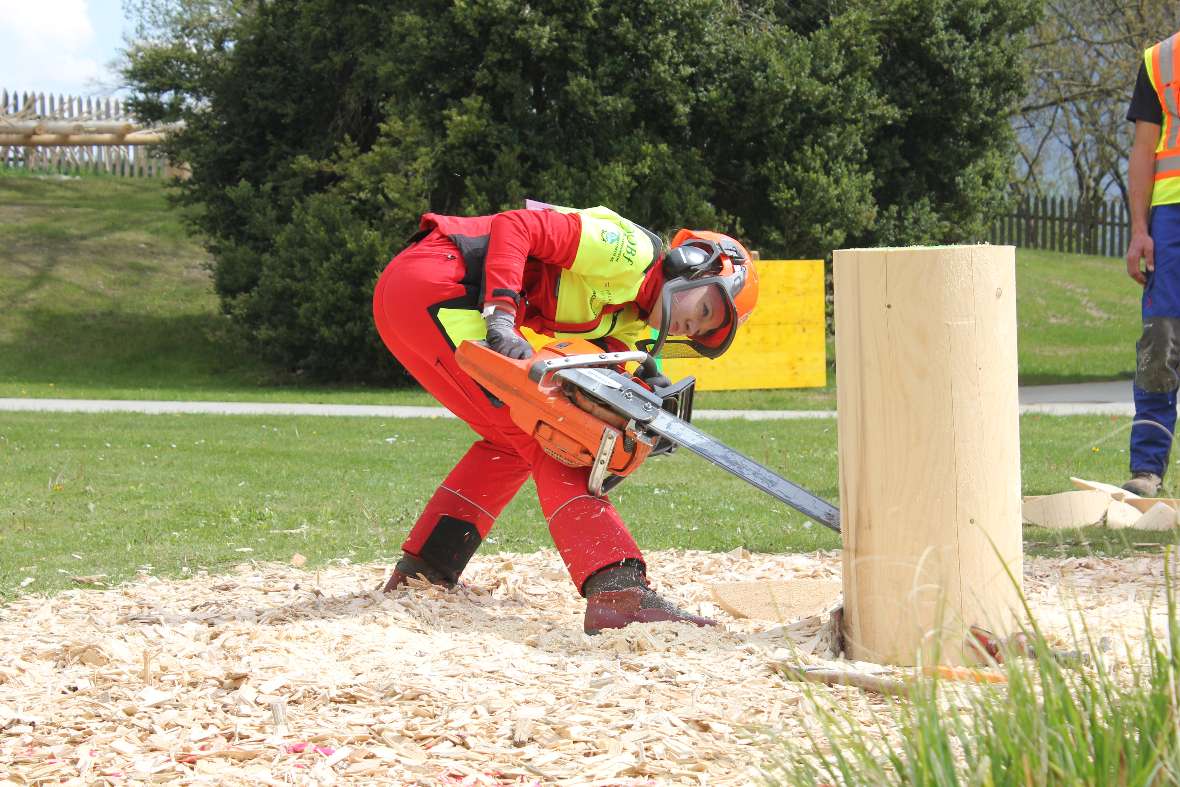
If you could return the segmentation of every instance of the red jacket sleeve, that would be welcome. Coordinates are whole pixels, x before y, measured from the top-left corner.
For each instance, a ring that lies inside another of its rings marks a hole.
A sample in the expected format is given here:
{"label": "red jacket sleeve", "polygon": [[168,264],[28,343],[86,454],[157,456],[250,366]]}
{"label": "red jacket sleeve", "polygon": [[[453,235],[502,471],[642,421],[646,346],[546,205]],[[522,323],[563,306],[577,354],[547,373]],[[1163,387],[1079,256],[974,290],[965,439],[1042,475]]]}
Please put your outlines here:
{"label": "red jacket sleeve", "polygon": [[579,244],[581,230],[581,220],[579,214],[532,210],[514,210],[498,214],[492,219],[484,270],[485,282],[485,304],[518,305],[526,259],[533,258],[543,263],[569,268],[572,264]]}

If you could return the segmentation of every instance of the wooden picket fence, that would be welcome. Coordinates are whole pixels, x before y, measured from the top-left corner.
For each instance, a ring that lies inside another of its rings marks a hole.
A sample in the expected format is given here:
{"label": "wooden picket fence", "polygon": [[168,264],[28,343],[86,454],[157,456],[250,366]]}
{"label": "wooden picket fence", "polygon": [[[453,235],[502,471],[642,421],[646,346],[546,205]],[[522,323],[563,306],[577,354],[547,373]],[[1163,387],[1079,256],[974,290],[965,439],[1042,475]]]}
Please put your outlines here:
{"label": "wooden picket fence", "polygon": [[[153,151],[151,144],[112,145],[108,144],[0,144],[0,167],[66,175],[100,173],[124,177],[162,177],[173,174],[165,160]],[[136,122],[118,98],[98,98],[9,91],[0,89],[0,129],[4,123],[29,120],[95,122],[123,121],[130,124]]]}
{"label": "wooden picket fence", "polygon": [[1129,237],[1129,215],[1125,205],[1120,198],[1087,205],[1073,198],[1044,196],[1046,197],[1024,197],[1016,202],[1013,210],[997,218],[989,236],[990,242],[1028,248],[1103,256],[1121,257],[1125,253]]}

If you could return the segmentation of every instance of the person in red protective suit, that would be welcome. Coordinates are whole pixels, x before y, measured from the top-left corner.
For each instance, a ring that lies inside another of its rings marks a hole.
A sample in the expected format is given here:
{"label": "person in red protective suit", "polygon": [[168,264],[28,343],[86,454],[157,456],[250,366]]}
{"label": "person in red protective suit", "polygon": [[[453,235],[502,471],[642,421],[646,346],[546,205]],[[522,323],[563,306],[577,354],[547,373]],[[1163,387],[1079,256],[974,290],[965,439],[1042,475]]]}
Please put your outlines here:
{"label": "person in red protective suit", "polygon": [[592,496],[587,490],[589,467],[568,467],[545,453],[537,442],[513,424],[504,405],[490,396],[456,364],[455,349],[465,339],[486,340],[491,349],[513,358],[528,358],[534,351],[518,330],[524,325],[545,336],[586,338],[609,352],[640,348],[664,357],[694,354],[714,358],[726,350],[757,301],[757,274],[749,253],[734,238],[706,231],[680,230],[667,250],[658,236],[604,207],[581,210],[545,206],[471,218],[426,213],[410,246],[395,256],[379,278],[374,295],[375,323],[386,346],[417,381],[480,436],[436,490],[401,547],[404,553],[383,588],[391,592],[413,576],[452,587],[508,502],[531,474],[552,538],[577,589],[588,599],[584,627],[588,634],[633,623],[672,620],[712,626],[713,621],[684,612],[649,588],[643,556],[609,498]]}

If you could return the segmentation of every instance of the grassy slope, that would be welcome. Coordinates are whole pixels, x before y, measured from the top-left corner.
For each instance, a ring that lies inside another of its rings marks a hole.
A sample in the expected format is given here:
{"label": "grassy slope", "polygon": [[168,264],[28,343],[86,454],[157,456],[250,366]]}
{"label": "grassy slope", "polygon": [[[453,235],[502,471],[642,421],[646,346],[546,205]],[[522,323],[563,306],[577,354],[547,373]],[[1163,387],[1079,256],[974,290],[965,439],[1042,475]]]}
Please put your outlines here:
{"label": "grassy slope", "polygon": [[208,254],[186,234],[179,212],[168,207],[163,183],[100,177],[64,181],[2,175],[0,189],[0,396],[263,400],[428,403],[430,398],[418,391],[340,390],[276,386],[269,370],[219,337],[225,328],[206,268]]}
{"label": "grassy slope", "polygon": [[[209,283],[206,252],[185,233],[179,213],[167,206],[165,187],[159,182],[96,178],[64,181],[0,175],[0,352],[0,396],[70,396],[74,397],[430,403],[429,397],[416,390],[400,391],[280,386],[258,361],[218,338],[225,326]],[[1137,287],[1126,277],[1118,260],[1022,250],[1018,255],[1021,382],[1044,383],[1127,377],[1133,367],[1133,346],[1138,332]],[[834,384],[830,368],[827,388],[792,391],[701,393],[698,406],[834,409]]]}
{"label": "grassy slope", "polygon": [[1042,384],[1130,378],[1135,366],[1134,346],[1140,331],[1139,305],[1140,287],[1127,276],[1122,259],[1022,250],[1018,252],[1017,276],[1019,327],[1019,361],[1022,384]]}
{"label": "grassy slope", "polygon": [[[350,418],[6,413],[0,420],[0,599],[14,592],[26,577],[34,577],[28,589],[41,592],[70,585],[70,575],[106,574],[112,582],[128,577],[145,564],[163,575],[176,575],[200,567],[217,568],[247,559],[286,560],[299,551],[314,565],[342,557],[358,562],[391,557],[438,482],[474,437],[458,420]],[[684,451],[650,461],[611,496],[644,549],[684,548],[726,550],[741,546],[756,551],[805,551],[838,547],[838,537],[722,471]],[[1021,427],[1025,493],[1038,494],[1066,490],[1070,474],[1109,480],[1120,478],[1126,463],[1125,418],[1025,416]],[[834,419],[766,422],[751,430],[749,422],[710,421],[706,431],[832,501],[838,498]],[[1026,549],[1033,554],[1121,553],[1134,545],[1171,542],[1174,535],[1103,530],[1049,531],[1026,529]],[[529,484],[502,515],[486,548],[527,551],[552,545]]]}

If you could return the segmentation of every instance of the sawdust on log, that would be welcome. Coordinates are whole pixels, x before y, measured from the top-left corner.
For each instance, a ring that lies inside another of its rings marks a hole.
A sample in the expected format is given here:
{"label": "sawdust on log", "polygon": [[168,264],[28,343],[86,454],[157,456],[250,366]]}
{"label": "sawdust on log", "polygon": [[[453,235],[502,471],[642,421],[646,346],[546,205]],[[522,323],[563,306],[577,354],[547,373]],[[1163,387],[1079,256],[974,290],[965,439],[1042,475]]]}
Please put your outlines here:
{"label": "sawdust on log", "polygon": [[[820,617],[779,623],[729,618],[709,600],[710,584],[743,580],[839,577],[839,554],[767,555],[737,551],[725,554],[674,551],[649,554],[655,586],[693,611],[719,617],[724,627],[706,630],[678,624],[641,625],[588,638],[581,631],[582,600],[575,594],[556,553],[478,555],[456,592],[418,586],[386,597],[375,592],[386,566],[338,566],[309,572],[290,565],[246,564],[230,574],[170,582],[147,576],[116,589],[74,589],[51,598],[25,597],[0,609],[0,783],[196,782],[226,784],[746,784],[783,752],[776,741],[817,723],[805,692],[830,690],[857,719],[885,718],[888,700],[855,688],[806,686],[783,677],[772,664],[849,666],[827,656]],[[1141,642],[1146,602],[1154,598],[1152,626],[1164,631],[1162,556],[1115,559],[1026,560],[1026,589],[1042,626],[1064,644],[1081,608],[1091,629],[1127,643]]]}

